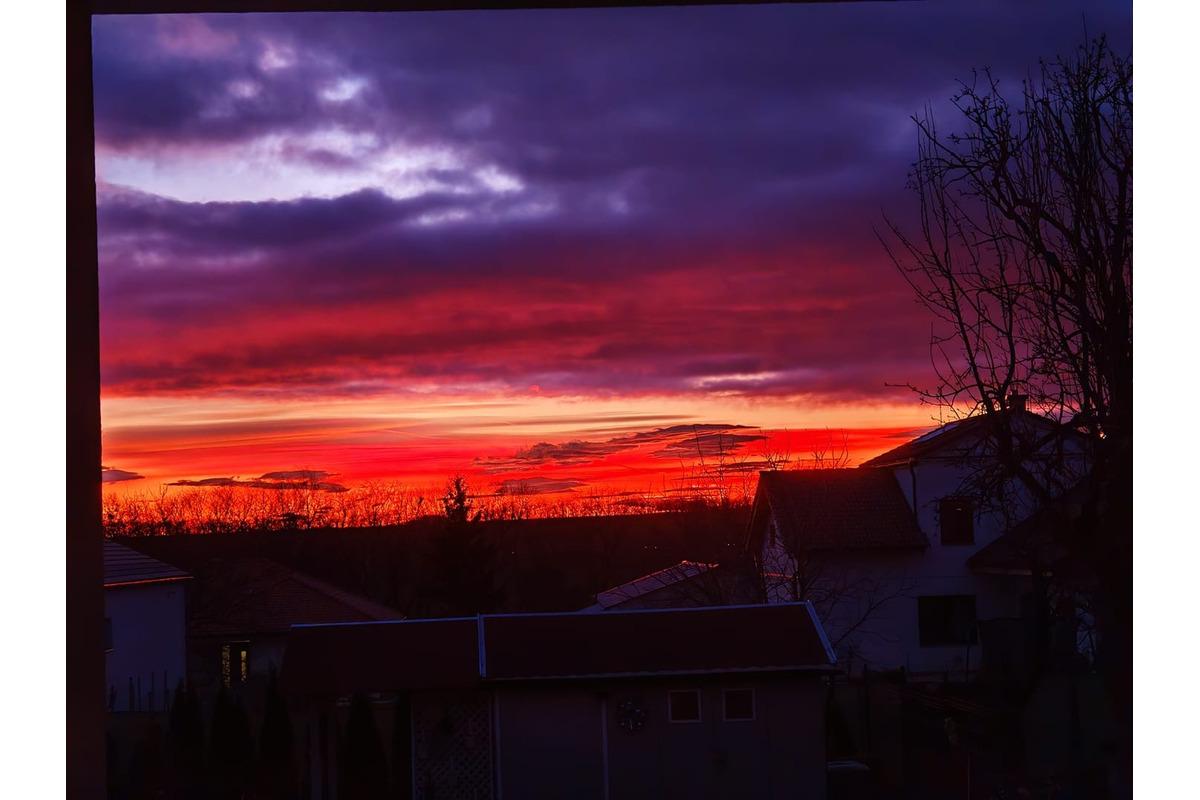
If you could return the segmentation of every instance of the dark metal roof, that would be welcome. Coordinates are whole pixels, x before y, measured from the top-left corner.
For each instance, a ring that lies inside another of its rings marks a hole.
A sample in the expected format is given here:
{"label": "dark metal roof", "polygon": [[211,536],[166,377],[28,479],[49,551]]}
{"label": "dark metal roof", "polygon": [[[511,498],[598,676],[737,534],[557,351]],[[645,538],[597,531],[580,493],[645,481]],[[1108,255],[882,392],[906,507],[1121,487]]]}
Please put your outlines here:
{"label": "dark metal roof", "polygon": [[483,621],[486,677],[490,680],[750,671],[799,669],[830,666],[834,659],[824,646],[821,630],[807,604],[789,604],[614,612],[603,614],[550,614],[486,617]]}
{"label": "dark metal roof", "polygon": [[683,581],[697,577],[717,565],[688,561],[683,561],[678,564],[640,577],[597,594],[594,609],[609,609],[652,592],[673,586]]}
{"label": "dark metal roof", "polygon": [[279,682],[284,691],[296,694],[322,694],[345,696],[355,693],[438,688],[468,688],[480,684],[477,618],[296,626],[290,630]]}
{"label": "dark metal roof", "polygon": [[890,470],[860,467],[856,468],[779,471],[761,473],[751,525],[751,537],[757,539],[764,534],[768,517],[774,517],[789,545],[811,551],[874,548],[925,548],[929,542],[917,525],[913,512]]}
{"label": "dark metal roof", "polygon": [[109,587],[191,578],[189,574],[184,571],[113,541],[105,540],[103,544],[104,586]]}
{"label": "dark metal roof", "polygon": [[344,695],[359,691],[374,692],[429,688],[465,688],[496,681],[634,677],[700,674],[829,670],[835,659],[809,603],[788,604],[610,612],[606,614],[568,613],[482,616],[474,619],[420,620],[373,624],[297,626],[290,631],[281,677],[282,686],[291,693]]}

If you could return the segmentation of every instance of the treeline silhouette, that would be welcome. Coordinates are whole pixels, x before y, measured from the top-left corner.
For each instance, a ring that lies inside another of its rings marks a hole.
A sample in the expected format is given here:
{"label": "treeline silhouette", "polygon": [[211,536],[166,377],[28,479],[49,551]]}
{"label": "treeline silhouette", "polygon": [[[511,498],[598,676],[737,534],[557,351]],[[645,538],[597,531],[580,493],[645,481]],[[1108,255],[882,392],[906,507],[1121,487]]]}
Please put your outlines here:
{"label": "treeline silhouette", "polygon": [[[162,486],[156,491],[106,493],[103,503],[103,524],[107,537],[136,537],[190,534],[219,534],[335,528],[370,528],[404,524],[429,516],[444,516],[445,488],[430,487],[423,490],[396,482],[371,482],[341,491],[329,491],[309,481],[294,481],[276,488],[237,486]],[[748,506],[753,497],[755,475],[740,475],[718,481],[687,474],[656,490],[637,492],[597,489],[542,495],[520,486],[501,493],[470,493],[470,521],[600,517]]]}
{"label": "treeline silhouette", "polygon": [[415,618],[498,612],[573,611],[593,602],[596,593],[684,560],[731,564],[742,556],[750,508],[743,506],[663,513],[562,518],[473,520],[464,524],[442,515],[422,517],[406,524],[368,527],[246,531],[206,535],[146,536],[122,540],[137,550],[200,576],[224,560],[264,557],[368,598]]}

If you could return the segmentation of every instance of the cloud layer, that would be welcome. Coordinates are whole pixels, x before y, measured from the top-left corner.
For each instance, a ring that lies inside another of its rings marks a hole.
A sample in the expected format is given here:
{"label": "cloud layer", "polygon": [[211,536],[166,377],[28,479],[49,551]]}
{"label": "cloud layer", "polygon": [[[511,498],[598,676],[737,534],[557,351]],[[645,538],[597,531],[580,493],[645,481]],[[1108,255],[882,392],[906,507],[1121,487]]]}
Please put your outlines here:
{"label": "cloud layer", "polygon": [[[520,396],[611,398],[669,398],[729,398],[729,419],[755,424],[744,410],[762,398],[862,404],[896,398],[884,384],[928,377],[928,323],[872,233],[885,211],[904,221],[912,211],[904,180],[915,148],[911,116],[927,105],[948,121],[955,81],[986,65],[1014,90],[1039,57],[1069,53],[1084,34],[1079,19],[1128,48],[1131,25],[1129,3],[913,3],[493,12],[97,17],[93,28],[102,333],[102,389],[108,398],[195,398],[201,403],[276,397],[282,403],[387,398],[398,407],[427,401],[479,403]],[[482,458],[478,467],[495,474],[524,463],[573,467],[644,444],[578,437],[526,443],[505,457]],[[697,452],[706,455],[726,437],[748,445],[754,433],[704,432]],[[660,459],[679,458],[689,445],[673,439],[656,452]]]}

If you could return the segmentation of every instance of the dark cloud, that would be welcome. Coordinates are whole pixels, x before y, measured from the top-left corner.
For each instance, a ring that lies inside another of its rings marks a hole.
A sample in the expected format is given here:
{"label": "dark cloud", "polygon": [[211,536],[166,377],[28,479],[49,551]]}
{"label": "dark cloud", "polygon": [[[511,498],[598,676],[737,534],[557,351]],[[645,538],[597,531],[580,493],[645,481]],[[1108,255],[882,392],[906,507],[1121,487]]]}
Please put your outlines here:
{"label": "dark cloud", "polygon": [[[426,385],[466,384],[593,396],[687,392],[856,399],[886,395],[885,383],[928,373],[927,320],[885,258],[871,228],[885,210],[903,220],[913,205],[904,184],[915,141],[910,116],[927,106],[946,119],[956,80],[988,66],[1013,90],[1039,57],[1069,52],[1087,31],[1107,31],[1119,49],[1130,47],[1131,9],[1127,2],[1023,2],[851,4],[409,14],[149,16],[98,17],[94,22],[95,110],[99,169],[109,156],[183,163],[274,142],[273,159],[323,175],[378,169],[383,153],[436,152],[444,160],[404,167],[422,189],[402,200],[373,184],[332,196],[249,202],[188,202],[107,185],[98,206],[104,389],[124,393],[244,391],[395,393]],[[578,464],[611,454],[617,441],[534,445],[513,463]],[[320,137],[332,131],[357,143],[344,149]],[[507,176],[511,187],[488,186],[487,170]],[[684,444],[663,444],[663,457],[676,458]]]}
{"label": "dark cloud", "polygon": [[572,479],[556,479],[537,476],[531,478],[502,480],[497,486],[495,494],[513,496],[553,494],[573,492],[575,489],[586,485],[584,482]]}
{"label": "dark cloud", "polygon": [[293,470],[289,471],[280,471],[270,472],[260,476],[260,480],[267,481],[289,481],[294,482],[298,481],[312,483],[320,481],[333,475],[330,473],[318,470]]}
{"label": "dark cloud", "polygon": [[108,483],[121,482],[133,480],[143,479],[144,476],[133,472],[109,467],[102,467],[102,483]]}
{"label": "dark cloud", "polygon": [[657,458],[690,461],[700,459],[731,457],[738,454],[747,444],[767,439],[762,433],[745,433],[752,429],[745,426],[721,424],[674,425],[614,438],[601,442],[576,440],[562,443],[541,442],[519,450],[509,457],[476,458],[473,464],[485,474],[497,474],[522,471],[548,466],[581,466],[597,462],[618,453],[646,448],[650,455]]}
{"label": "dark cloud", "polygon": [[301,489],[337,493],[348,491],[347,487],[337,483],[322,480],[332,474],[322,471],[291,470],[266,473],[258,479],[242,480],[229,477],[219,477],[200,479],[181,479],[167,485],[191,487],[234,487],[275,490]]}
{"label": "dark cloud", "polygon": [[761,433],[742,433],[737,431],[745,426],[706,425],[680,426],[651,434],[639,434],[634,438],[664,442],[665,446],[652,453],[653,457],[673,460],[720,459],[736,456],[749,443],[767,440],[767,436]]}
{"label": "dark cloud", "polygon": [[572,441],[556,444],[540,442],[521,449],[509,457],[490,457],[474,459],[473,464],[487,474],[495,474],[524,470],[547,465],[562,467],[583,465],[595,462],[622,451],[634,449],[638,445],[632,442],[614,439],[606,442]]}

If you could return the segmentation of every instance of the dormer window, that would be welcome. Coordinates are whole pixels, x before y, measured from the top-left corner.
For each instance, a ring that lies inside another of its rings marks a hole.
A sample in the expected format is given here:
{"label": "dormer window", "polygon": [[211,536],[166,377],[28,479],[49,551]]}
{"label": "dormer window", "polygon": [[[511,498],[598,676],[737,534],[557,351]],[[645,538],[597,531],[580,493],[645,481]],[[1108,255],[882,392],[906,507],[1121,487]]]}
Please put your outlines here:
{"label": "dormer window", "polygon": [[974,544],[974,520],[975,512],[974,503],[970,498],[953,497],[942,499],[939,504],[940,539],[942,545],[959,545]]}

